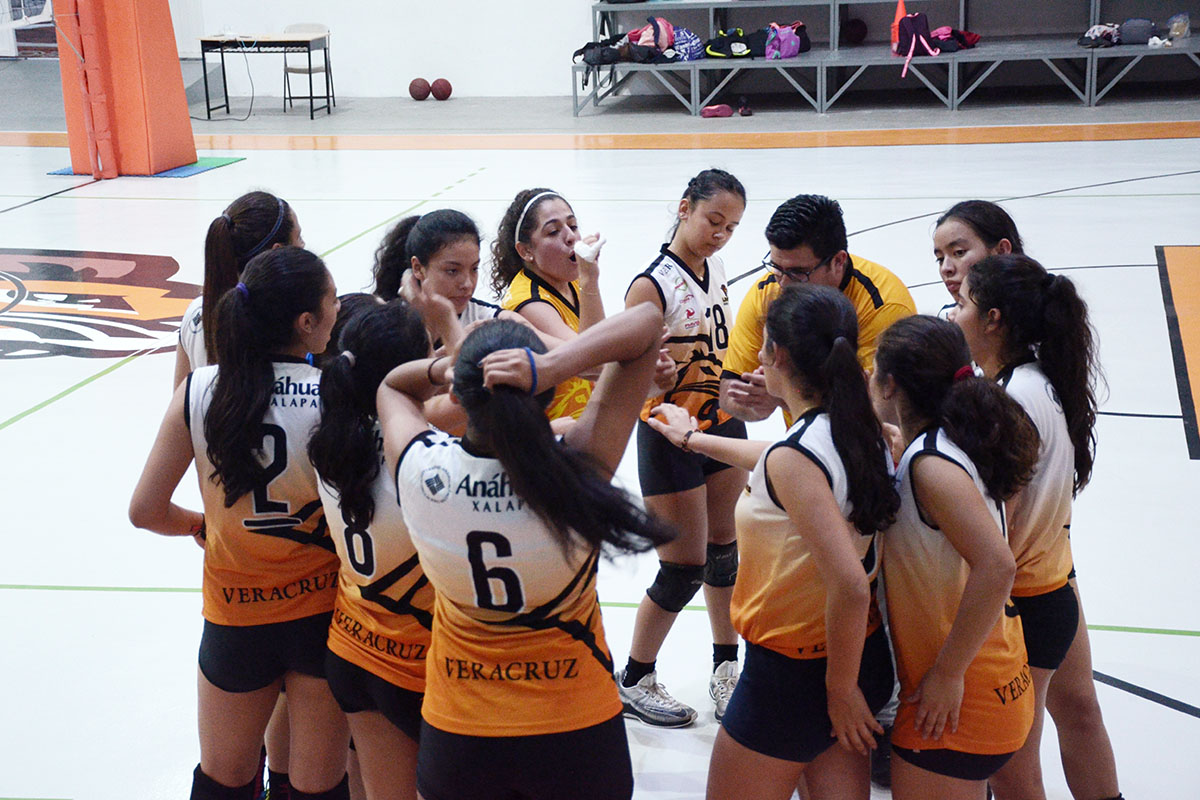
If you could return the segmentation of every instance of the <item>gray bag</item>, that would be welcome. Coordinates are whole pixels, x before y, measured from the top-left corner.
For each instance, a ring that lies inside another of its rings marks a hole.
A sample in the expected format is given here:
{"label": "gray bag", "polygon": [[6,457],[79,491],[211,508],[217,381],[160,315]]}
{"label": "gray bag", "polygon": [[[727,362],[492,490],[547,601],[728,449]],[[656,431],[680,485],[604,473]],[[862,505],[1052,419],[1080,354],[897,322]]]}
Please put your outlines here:
{"label": "gray bag", "polygon": [[1151,37],[1156,35],[1155,26],[1151,20],[1143,18],[1130,18],[1121,24],[1119,29],[1120,45],[1146,45]]}

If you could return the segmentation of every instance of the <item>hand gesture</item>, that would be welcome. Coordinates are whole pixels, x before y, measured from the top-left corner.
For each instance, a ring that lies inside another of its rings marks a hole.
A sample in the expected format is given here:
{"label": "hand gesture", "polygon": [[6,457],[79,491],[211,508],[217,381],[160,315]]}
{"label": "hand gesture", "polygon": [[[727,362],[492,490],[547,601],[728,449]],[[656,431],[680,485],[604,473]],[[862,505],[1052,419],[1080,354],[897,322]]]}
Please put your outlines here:
{"label": "hand gesture", "polygon": [[510,348],[491,352],[481,360],[484,387],[491,390],[500,385],[510,386],[524,391],[533,392],[550,387],[541,385],[537,381],[537,365],[542,356],[527,348]]}
{"label": "hand gesture", "polygon": [[690,431],[698,430],[699,425],[695,417],[689,415],[687,411],[681,407],[671,403],[663,403],[651,409],[651,415],[647,421],[651,428],[664,436],[676,447],[681,447],[684,436]]}
{"label": "hand gesture", "polygon": [[578,240],[574,246],[575,259],[580,271],[581,281],[593,283],[598,279],[599,271],[599,253],[606,241],[599,233],[594,233]]}
{"label": "hand gesture", "polygon": [[767,416],[780,404],[778,399],[767,392],[763,368],[760,366],[752,372],[742,373],[740,380],[730,380],[727,389],[730,400],[746,409]]}
{"label": "hand gesture", "polygon": [[859,687],[856,685],[844,692],[830,691],[827,700],[827,708],[832,723],[831,736],[836,737],[840,745],[848,751],[856,751],[864,756],[877,747],[875,734],[883,734],[884,730],[871,711]]}
{"label": "hand gesture", "polygon": [[952,675],[944,673],[935,665],[925,675],[914,693],[904,701],[918,703],[914,726],[923,738],[936,740],[941,738],[944,730],[954,732],[958,729],[959,717],[964,689],[964,680],[962,675]]}
{"label": "hand gesture", "polygon": [[410,269],[403,274],[400,291],[401,297],[420,313],[425,325],[436,337],[448,343],[461,341],[461,328],[453,305],[449,299],[426,291]]}

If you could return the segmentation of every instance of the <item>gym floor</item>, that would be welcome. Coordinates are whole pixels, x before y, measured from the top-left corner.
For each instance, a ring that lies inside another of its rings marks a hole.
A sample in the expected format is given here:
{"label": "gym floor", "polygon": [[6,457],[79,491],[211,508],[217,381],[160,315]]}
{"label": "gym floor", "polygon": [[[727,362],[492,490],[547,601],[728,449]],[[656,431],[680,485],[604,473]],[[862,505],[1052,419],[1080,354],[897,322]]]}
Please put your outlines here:
{"label": "gym floor", "polygon": [[[128,499],[170,394],[177,318],[202,281],[203,238],[208,224],[231,199],[252,188],[266,188],[293,204],[309,248],[325,257],[342,293],[366,288],[374,249],[387,227],[400,216],[446,206],[466,211],[489,237],[512,196],[523,187],[550,185],[572,201],[584,232],[604,232],[603,292],[609,312],[620,309],[625,288],[659,248],[688,177],[715,165],[737,174],[750,194],[742,226],[722,253],[730,279],[756,267],[767,248],[761,232],[776,205],[800,191],[828,194],[843,204],[853,252],[890,267],[911,286],[920,311],[936,311],[945,301],[929,240],[936,213],[968,196],[1001,200],[1018,223],[1030,254],[1076,281],[1091,307],[1106,376],[1095,476],[1076,504],[1073,545],[1097,672],[1112,679],[1097,686],[1127,798],[1194,797],[1200,712],[1200,612],[1192,584],[1200,550],[1190,495],[1200,484],[1200,452],[1186,366],[1200,364],[1200,146],[1200,105],[1193,96],[1084,109],[1063,103],[999,105],[951,114],[914,111],[854,109],[822,117],[767,107],[750,119],[695,120],[659,101],[630,100],[574,119],[567,98],[429,101],[343,99],[329,118],[277,111],[278,98],[259,98],[249,122],[195,122],[208,156],[245,156],[240,162],[185,179],[120,178],[110,181],[47,175],[70,161],[61,140],[29,133],[63,131],[59,89],[42,62],[0,63],[0,87],[28,82],[19,102],[0,103],[0,306],[0,476],[7,522],[0,533],[0,616],[6,640],[0,679],[8,687],[0,739],[0,799],[185,797],[196,760],[195,667],[200,630],[200,552],[193,544],[133,530],[125,517]],[[640,800],[702,797],[715,725],[707,692],[710,651],[707,617],[699,605],[682,613],[659,658],[659,677],[677,697],[702,711],[693,728],[667,731],[627,722]],[[653,555],[603,564],[600,586],[609,641],[618,663],[626,657],[636,605],[655,572]],[[1049,798],[1069,798],[1049,720],[1042,752]],[[59,264],[59,279],[23,285],[10,277],[30,261]],[[751,437],[774,440],[784,431],[779,417],[751,426]],[[632,447],[618,473],[625,486],[637,491]],[[186,478],[175,500],[198,508],[197,483]],[[735,308],[750,283],[744,278],[729,287]],[[469,133],[440,144],[425,134]],[[234,115],[244,114],[249,102],[235,97]]]}

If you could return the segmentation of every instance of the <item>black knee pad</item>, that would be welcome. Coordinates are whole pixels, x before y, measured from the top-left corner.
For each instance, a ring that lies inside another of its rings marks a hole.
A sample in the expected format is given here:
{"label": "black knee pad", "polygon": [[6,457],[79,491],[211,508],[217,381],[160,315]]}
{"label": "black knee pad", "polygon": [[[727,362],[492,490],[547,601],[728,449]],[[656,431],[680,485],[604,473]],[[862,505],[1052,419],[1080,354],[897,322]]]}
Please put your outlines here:
{"label": "black knee pad", "polygon": [[203,772],[198,764],[194,770],[192,787],[190,796],[191,800],[255,800],[257,780],[253,780],[241,787],[228,787],[218,782]]}
{"label": "black knee pad", "polygon": [[718,544],[708,543],[707,548],[707,558],[704,570],[704,583],[714,587],[729,587],[734,585],[737,576],[739,563],[737,545],[736,541],[728,544]]}
{"label": "black knee pad", "polygon": [[705,567],[701,565],[685,565],[660,560],[660,568],[653,583],[647,590],[647,594],[655,603],[668,612],[677,613],[681,611],[700,589],[704,579]]}
{"label": "black knee pad", "polygon": [[326,791],[318,793],[310,793],[299,791],[293,785],[290,789],[290,793],[289,797],[293,800],[349,800],[348,775],[344,775],[342,779],[337,785]]}

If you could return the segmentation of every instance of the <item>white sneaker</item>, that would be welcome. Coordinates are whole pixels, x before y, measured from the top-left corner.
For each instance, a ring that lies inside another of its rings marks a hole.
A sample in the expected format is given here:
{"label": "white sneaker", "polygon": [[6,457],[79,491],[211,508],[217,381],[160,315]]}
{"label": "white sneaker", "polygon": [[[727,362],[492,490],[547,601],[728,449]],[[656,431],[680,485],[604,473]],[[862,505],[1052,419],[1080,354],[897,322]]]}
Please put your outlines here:
{"label": "white sneaker", "polygon": [[673,698],[657,680],[657,672],[651,672],[638,681],[633,687],[624,687],[623,682],[625,671],[621,670],[615,676],[620,698],[624,706],[624,716],[638,719],[648,724],[663,727],[683,727],[691,724],[698,714],[695,710]]}
{"label": "white sneaker", "polygon": [[716,710],[715,714],[717,721],[722,720],[729,701],[737,684],[739,676],[738,661],[726,661],[719,665],[710,678],[709,688],[711,697],[715,704]]}

